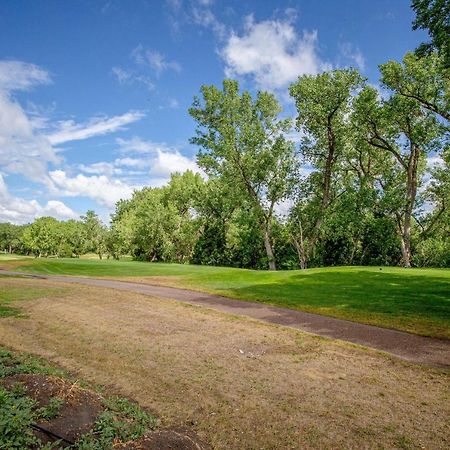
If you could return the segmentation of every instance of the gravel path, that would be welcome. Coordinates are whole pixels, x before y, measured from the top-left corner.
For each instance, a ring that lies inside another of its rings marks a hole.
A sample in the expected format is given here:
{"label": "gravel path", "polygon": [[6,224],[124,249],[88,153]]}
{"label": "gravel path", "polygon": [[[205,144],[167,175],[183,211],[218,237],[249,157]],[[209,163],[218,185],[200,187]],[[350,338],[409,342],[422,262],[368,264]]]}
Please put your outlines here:
{"label": "gravel path", "polygon": [[0,274],[25,276],[32,278],[69,283],[74,283],[130,291],[162,298],[174,299],[191,304],[203,306],[224,312],[249,317],[267,322],[295,328],[319,335],[342,340],[369,347],[389,353],[407,361],[438,367],[450,368],[450,340],[430,338],[399,331],[368,325],[300,311],[253,302],[230,299],[225,297],[183,289],[145,284],[104,279],[51,275],[47,276],[0,270]]}

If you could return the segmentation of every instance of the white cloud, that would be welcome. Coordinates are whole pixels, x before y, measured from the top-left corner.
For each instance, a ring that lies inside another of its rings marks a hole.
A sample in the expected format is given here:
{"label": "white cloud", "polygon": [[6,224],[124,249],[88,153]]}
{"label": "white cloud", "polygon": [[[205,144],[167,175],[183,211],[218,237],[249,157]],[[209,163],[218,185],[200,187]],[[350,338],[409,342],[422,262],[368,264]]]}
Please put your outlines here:
{"label": "white cloud", "polygon": [[105,162],[99,162],[88,165],[80,164],[78,167],[81,171],[88,174],[101,175],[105,175],[109,176],[122,174],[122,170],[115,167],[113,163]]}
{"label": "white cloud", "polygon": [[102,135],[122,130],[125,125],[135,122],[143,118],[145,114],[139,111],[130,111],[122,115],[110,117],[95,117],[91,119],[86,123],[82,124],[76,123],[72,120],[62,121],[58,123],[57,130],[46,136],[51,144],[56,145],[71,141],[82,140],[95,136]]}
{"label": "white cloud", "polygon": [[150,67],[156,74],[156,75],[160,75],[164,72],[170,70],[177,72],[181,72],[181,67],[179,63],[173,60],[168,60],[165,55],[153,50],[144,49],[142,45],[140,44],[132,51],[131,56],[133,60],[137,65],[146,66]]}
{"label": "white cloud", "polygon": [[114,163],[117,166],[122,166],[136,168],[143,168],[148,167],[149,163],[149,161],[141,158],[131,158],[127,157],[125,158],[120,158],[115,160]]}
{"label": "white cloud", "polygon": [[12,98],[12,91],[28,89],[35,85],[50,82],[50,77],[46,71],[34,65],[16,61],[0,61],[0,166],[7,172],[20,173],[33,180],[43,182],[47,180],[46,173],[47,163],[58,163],[60,159],[48,140],[37,131],[44,122],[35,117],[30,118],[18,102]]}
{"label": "white cloud", "polygon": [[346,42],[347,43],[340,43],[339,47],[343,57],[351,62],[353,66],[357,66],[355,67],[364,72],[365,68],[365,59],[363,55],[359,49],[350,43]]}
{"label": "white cloud", "polygon": [[203,173],[194,160],[185,156],[176,148],[171,147],[164,143],[157,143],[150,141],[146,141],[136,137],[129,140],[119,139],[115,140],[119,145],[119,152],[127,154],[150,154],[145,158],[125,158],[116,160],[116,164],[139,168],[150,168],[149,174],[152,176],[168,176],[172,173],[177,172],[184,172],[189,169],[195,173]]}
{"label": "white cloud", "polygon": [[54,188],[58,195],[72,197],[87,197],[93,199],[102,205],[112,208],[118,200],[131,198],[134,188],[117,179],[112,179],[104,175],[100,175],[86,176],[80,173],[74,177],[68,176],[65,171],[61,170],[50,171],[49,175],[53,183]]}
{"label": "white cloud", "polygon": [[202,26],[206,28],[210,28],[213,32],[219,39],[223,39],[226,34],[226,26],[217,19],[215,15],[210,8],[212,1],[198,1],[198,5],[193,4],[192,11],[192,20],[194,24]]}
{"label": "white cloud", "polygon": [[202,173],[195,161],[192,160],[181,154],[179,151],[169,152],[158,150],[157,154],[152,163],[150,173],[152,175],[158,176],[165,175],[169,176],[171,173],[178,172],[182,173],[188,170],[190,170],[195,173]]}
{"label": "white cloud", "polygon": [[50,200],[43,206],[35,200],[27,200],[11,195],[8,191],[7,187],[1,174],[0,175],[0,222],[10,222],[20,224],[33,221],[36,217],[51,216],[61,220],[66,219],[75,219],[80,216],[61,201]]}
{"label": "white cloud", "polygon": [[173,98],[171,98],[168,103],[168,107],[172,109],[177,109],[179,107],[179,103],[177,99]]}
{"label": "white cloud", "polygon": [[150,78],[142,74],[138,74],[132,70],[127,70],[120,67],[113,67],[112,72],[116,77],[120,85],[124,85],[139,84],[143,85],[150,91],[154,90],[155,86]]}
{"label": "white cloud", "polygon": [[45,70],[36,65],[14,60],[8,60],[4,61],[0,61],[0,90],[11,92],[17,90],[27,90],[34,86],[41,84],[49,84],[51,80],[49,73]]}
{"label": "white cloud", "polygon": [[298,36],[294,28],[289,20],[269,20],[256,23],[252,16],[247,16],[245,26],[245,31],[242,37],[232,32],[220,53],[226,64],[226,75],[231,77],[236,75],[247,76],[253,76],[258,85],[262,88],[271,90],[284,88],[290,83],[296,80],[298,76],[308,74],[312,75],[331,68],[330,64],[321,61],[317,52],[317,31],[303,32],[302,36]]}
{"label": "white cloud", "polygon": [[128,140],[120,138],[116,138],[116,142],[119,146],[119,151],[122,153],[154,153],[159,150],[166,151],[171,151],[171,148],[167,144],[163,143],[158,143],[144,140],[138,137],[134,137]]}
{"label": "white cloud", "polygon": [[133,72],[129,70],[122,69],[121,67],[113,67],[112,70],[113,73],[116,77],[120,84],[125,84],[129,82],[133,79]]}
{"label": "white cloud", "polygon": [[33,181],[51,186],[52,182],[48,175],[48,165],[59,165],[63,161],[59,154],[59,150],[55,146],[69,141],[78,140],[121,130],[126,125],[142,118],[144,114],[138,111],[130,111],[125,114],[113,117],[95,117],[84,123],[76,123],[72,120],[59,122],[54,127],[47,117],[43,117],[42,111],[33,104],[31,112],[27,112],[12,95],[13,91],[29,89],[35,85],[50,83],[49,73],[37,66],[18,61],[0,61],[0,168],[7,173],[18,173]]}

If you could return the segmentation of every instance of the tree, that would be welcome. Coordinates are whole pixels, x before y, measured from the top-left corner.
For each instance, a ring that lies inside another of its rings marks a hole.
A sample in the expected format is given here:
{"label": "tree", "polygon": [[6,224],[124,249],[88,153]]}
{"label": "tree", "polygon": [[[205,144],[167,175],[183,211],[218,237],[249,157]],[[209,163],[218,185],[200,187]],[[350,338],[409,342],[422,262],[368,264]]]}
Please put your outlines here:
{"label": "tree", "polygon": [[16,225],[9,223],[0,223],[0,249],[12,253],[20,248],[23,230],[23,226]]}
{"label": "tree", "polygon": [[[187,171],[182,175],[178,173],[172,174],[171,179],[167,186],[160,188],[146,188],[135,192],[130,200],[118,202],[115,213],[112,219],[112,227],[109,238],[108,246],[113,256],[117,257],[119,253],[131,253],[135,258],[153,261],[174,261],[182,263],[189,261],[191,257],[199,235],[199,224],[194,208],[195,204],[194,200],[203,183],[201,176]],[[112,245],[110,238],[116,239],[116,244]]]}
{"label": "tree", "polygon": [[59,222],[52,217],[42,217],[37,219],[25,229],[23,236],[24,245],[38,257],[53,255],[57,254],[58,247],[60,240],[60,235]]}
{"label": "tree", "polygon": [[384,172],[377,177],[380,184],[390,202],[390,207],[395,217],[401,242],[403,262],[405,267],[411,267],[411,230],[414,210],[417,206],[416,202],[418,189],[425,166],[425,155],[438,148],[439,140],[439,125],[433,113],[423,108],[419,102],[414,99],[406,97],[396,92],[387,100],[381,100],[374,88],[366,87],[360,94],[355,102],[355,117],[368,143],[385,154],[386,160]]}
{"label": "tree", "polygon": [[423,266],[446,267],[450,266],[450,148],[446,148],[442,155],[442,163],[430,171],[432,176],[426,191],[426,195],[427,199],[433,206],[419,223],[420,228],[419,235],[419,241],[417,248],[416,263]]}
{"label": "tree", "polygon": [[416,17],[413,23],[413,29],[423,29],[427,30],[431,38],[431,42],[421,44],[416,51],[419,57],[437,50],[443,56],[445,66],[450,69],[450,4],[449,0],[412,0],[412,7],[416,14]]}
{"label": "tree", "polygon": [[226,184],[220,178],[209,178],[197,192],[194,198],[194,207],[200,219],[199,237],[194,249],[192,262],[196,264],[217,265],[227,265],[231,264],[228,243],[228,237],[234,214],[238,207],[233,197],[233,187]]}
{"label": "tree", "polygon": [[[302,76],[290,88],[290,95],[295,99],[298,115],[296,122],[297,130],[304,135],[300,150],[305,161],[311,164],[315,170],[309,177],[307,190],[312,194],[310,201],[305,201],[303,194],[291,218],[294,242],[298,250],[301,268],[305,268],[318,239],[325,215],[333,200],[333,177],[348,144],[349,136],[348,116],[351,110],[352,96],[355,91],[361,87],[364,79],[353,69],[329,71],[315,76]],[[307,206],[307,211],[302,210]]]}
{"label": "tree", "polygon": [[101,221],[96,213],[92,210],[88,210],[84,216],[81,216],[81,219],[84,225],[85,230],[86,242],[86,252],[95,252],[102,260],[103,255],[106,251],[106,228]]}
{"label": "tree", "polygon": [[205,86],[201,87],[202,99],[196,97],[189,112],[196,122],[196,135],[190,142],[199,145],[198,162],[209,176],[220,178],[233,189],[233,194],[236,204],[246,199],[251,205],[262,233],[270,270],[276,270],[272,238],[272,220],[276,203],[282,201],[290,192],[293,182],[292,174],[296,166],[293,144],[286,139],[284,134],[291,128],[290,120],[279,120],[280,107],[273,94],[259,91],[254,100],[247,90],[240,94],[238,82],[231,80],[224,80],[222,91],[213,86]]}
{"label": "tree", "polygon": [[424,108],[438,115],[448,123],[450,120],[450,69],[444,69],[442,65],[443,59],[435,51],[424,57],[419,57],[413,53],[407,53],[403,59],[403,64],[396,61],[391,61],[380,66],[382,74],[381,81],[384,86],[390,90],[404,97],[415,100],[421,104]]}

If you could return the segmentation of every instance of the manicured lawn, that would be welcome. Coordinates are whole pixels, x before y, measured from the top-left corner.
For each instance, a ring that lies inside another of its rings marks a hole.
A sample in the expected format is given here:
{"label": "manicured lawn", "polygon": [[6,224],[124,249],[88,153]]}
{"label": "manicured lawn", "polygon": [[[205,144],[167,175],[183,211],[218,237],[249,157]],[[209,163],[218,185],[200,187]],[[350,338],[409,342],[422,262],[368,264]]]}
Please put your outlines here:
{"label": "manicured lawn", "polygon": [[340,267],[313,269],[302,271],[283,271],[273,272],[214,267],[107,260],[47,259],[31,259],[7,261],[0,258],[0,266],[42,274],[60,274],[102,277],[136,277],[141,281],[151,283],[152,279],[146,277],[157,277],[157,283],[216,293],[229,297],[262,302],[336,317],[366,323],[437,337],[450,338],[450,269],[410,269],[381,267]]}

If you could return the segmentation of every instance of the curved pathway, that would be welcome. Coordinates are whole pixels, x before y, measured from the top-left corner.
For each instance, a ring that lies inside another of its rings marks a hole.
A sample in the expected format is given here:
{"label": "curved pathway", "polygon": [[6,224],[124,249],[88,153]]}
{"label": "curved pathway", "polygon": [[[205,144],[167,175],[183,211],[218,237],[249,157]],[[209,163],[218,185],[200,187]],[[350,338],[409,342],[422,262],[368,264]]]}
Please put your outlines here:
{"label": "curved pathway", "polygon": [[38,279],[46,279],[59,282],[72,283],[130,291],[162,298],[173,299],[195,305],[203,306],[224,312],[249,317],[267,322],[291,327],[319,335],[342,340],[369,347],[386,352],[408,361],[438,367],[450,368],[450,340],[439,339],[420,336],[408,333],[334,318],[255,302],[237,300],[215,295],[183,289],[107,279],[99,279],[70,276],[48,275],[37,275],[20,272],[0,270],[0,274],[22,276]]}

